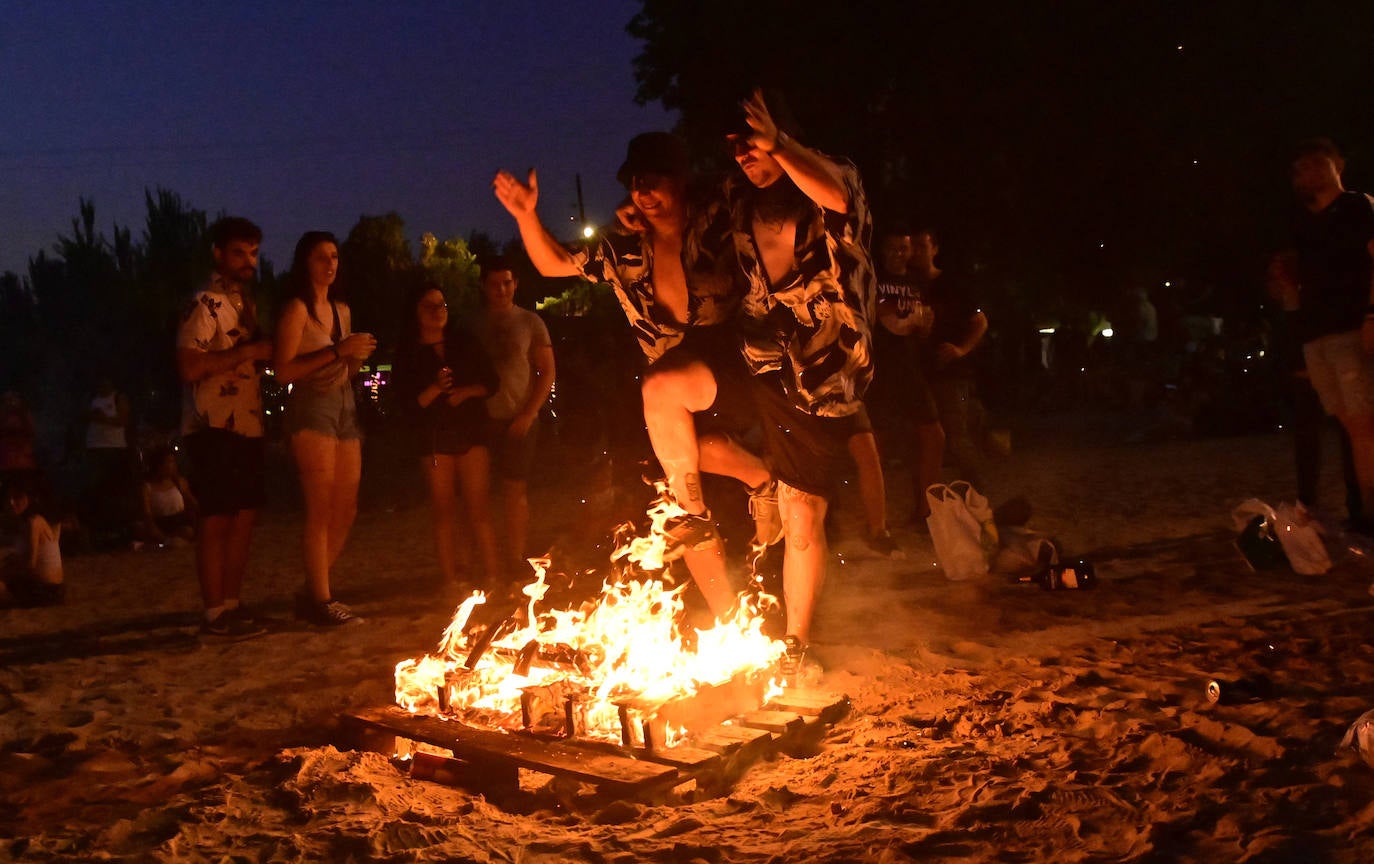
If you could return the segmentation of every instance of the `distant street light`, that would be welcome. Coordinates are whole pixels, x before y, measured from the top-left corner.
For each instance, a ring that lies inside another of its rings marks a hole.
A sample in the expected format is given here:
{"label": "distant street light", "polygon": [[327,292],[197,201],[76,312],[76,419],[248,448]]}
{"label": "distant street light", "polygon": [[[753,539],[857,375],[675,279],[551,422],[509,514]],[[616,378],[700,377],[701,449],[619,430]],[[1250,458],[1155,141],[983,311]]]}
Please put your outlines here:
{"label": "distant street light", "polygon": [[582,230],[582,236],[586,239],[590,239],[596,235],[596,227],[592,225],[585,225]]}

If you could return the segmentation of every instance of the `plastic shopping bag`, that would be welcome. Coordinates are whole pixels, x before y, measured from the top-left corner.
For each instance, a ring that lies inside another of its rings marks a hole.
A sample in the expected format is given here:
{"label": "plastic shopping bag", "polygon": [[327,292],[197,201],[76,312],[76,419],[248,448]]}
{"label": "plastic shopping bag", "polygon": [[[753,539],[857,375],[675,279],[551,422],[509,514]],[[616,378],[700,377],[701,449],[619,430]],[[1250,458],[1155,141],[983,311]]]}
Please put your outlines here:
{"label": "plastic shopping bag", "polygon": [[949,580],[960,581],[986,575],[989,569],[988,552],[997,547],[997,533],[992,518],[992,511],[985,497],[964,480],[949,484],[932,484],[925,492],[931,510],[927,522],[940,566]]}
{"label": "plastic shopping bag", "polygon": [[1290,565],[1295,572],[1302,575],[1323,575],[1331,569],[1332,563],[1321,535],[1321,524],[1310,517],[1305,508],[1300,504],[1281,504],[1275,509],[1277,535]]}
{"label": "plastic shopping bag", "polygon": [[995,573],[1013,576],[1021,576],[1040,572],[1059,562],[1059,551],[1053,540],[1024,527],[1013,527],[1000,530],[1000,543],[990,560],[990,570]]}

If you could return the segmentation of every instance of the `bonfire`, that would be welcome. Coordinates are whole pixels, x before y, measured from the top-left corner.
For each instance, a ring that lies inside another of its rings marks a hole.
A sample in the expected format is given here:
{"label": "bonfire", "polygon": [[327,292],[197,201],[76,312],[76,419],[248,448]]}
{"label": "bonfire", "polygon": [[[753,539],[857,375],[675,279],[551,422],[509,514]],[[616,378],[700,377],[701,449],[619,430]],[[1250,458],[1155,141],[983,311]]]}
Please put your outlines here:
{"label": "bonfire", "polygon": [[541,609],[547,590],[548,559],[530,559],[537,577],[522,588],[520,605],[486,627],[469,627],[474,610],[490,601],[482,591],[475,591],[460,604],[432,654],[398,663],[395,675],[395,701],[410,713],[426,713],[505,731],[549,732],[628,744],[650,742],[629,739],[627,716],[642,720],[656,716],[684,718],[682,725],[664,724],[661,744],[672,745],[688,733],[687,713],[671,711],[704,691],[727,687],[754,689],[757,708],[784,686],[773,673],[784,646],[762,632],[766,613],[776,606],[776,598],[756,590],[740,593],[734,612],[707,629],[685,628],[685,586],[673,584],[664,560],[663,522],[679,511],[660,486],[659,499],[649,508],[649,531],[635,536],[632,525],[621,526],[612,560],[616,575],[603,581],[598,595],[574,609]]}

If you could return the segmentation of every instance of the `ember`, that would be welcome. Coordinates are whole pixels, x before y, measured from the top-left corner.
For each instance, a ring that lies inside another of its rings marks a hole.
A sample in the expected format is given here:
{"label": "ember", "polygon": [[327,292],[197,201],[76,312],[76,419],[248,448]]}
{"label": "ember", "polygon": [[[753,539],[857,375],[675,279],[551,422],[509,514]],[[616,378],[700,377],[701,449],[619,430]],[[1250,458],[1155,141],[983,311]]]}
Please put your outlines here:
{"label": "ember", "polygon": [[[767,594],[741,593],[734,613],[709,629],[682,632],[685,586],[671,586],[662,573],[664,550],[658,530],[622,541],[611,558],[623,568],[620,577],[604,581],[598,596],[574,609],[540,611],[538,607],[547,592],[548,559],[531,559],[538,577],[522,589],[525,600],[501,620],[485,628],[468,628],[473,611],[489,599],[478,591],[463,601],[440,639],[436,653],[402,661],[395,669],[396,702],[409,712],[430,714],[493,728],[588,738],[639,746],[671,746],[694,728],[714,725],[733,712],[759,707],[782,688],[771,676],[784,646],[762,633],[766,610],[777,601]],[[673,507],[663,495],[648,512],[654,527],[672,515]],[[683,708],[704,693],[726,713]]]}

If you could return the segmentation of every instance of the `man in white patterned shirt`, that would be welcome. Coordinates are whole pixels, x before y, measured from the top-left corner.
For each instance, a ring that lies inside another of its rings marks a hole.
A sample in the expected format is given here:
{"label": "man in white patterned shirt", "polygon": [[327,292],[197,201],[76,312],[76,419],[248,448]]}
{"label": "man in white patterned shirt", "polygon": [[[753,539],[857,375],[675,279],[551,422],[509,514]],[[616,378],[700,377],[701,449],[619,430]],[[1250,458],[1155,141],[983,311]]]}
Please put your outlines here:
{"label": "man in white patterned shirt", "polygon": [[207,287],[197,292],[182,318],[177,337],[177,365],[184,386],[182,432],[191,465],[191,480],[200,508],[197,536],[196,564],[205,610],[202,633],[208,636],[242,638],[265,632],[239,604],[254,524],[265,499],[265,462],[259,364],[270,360],[273,347],[258,325],[251,285],[256,274],[261,230],[246,218],[226,217],[210,228],[215,270]]}

